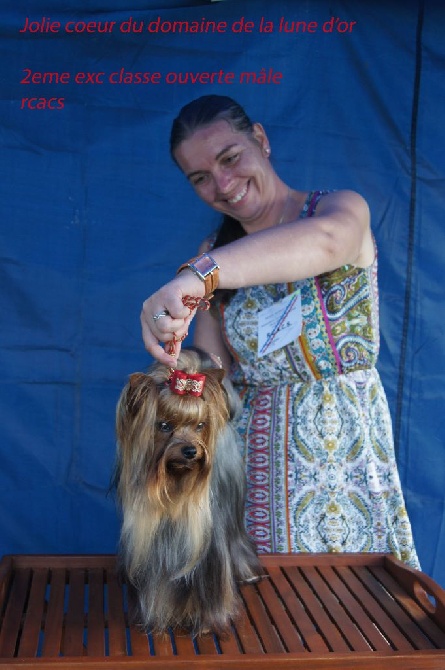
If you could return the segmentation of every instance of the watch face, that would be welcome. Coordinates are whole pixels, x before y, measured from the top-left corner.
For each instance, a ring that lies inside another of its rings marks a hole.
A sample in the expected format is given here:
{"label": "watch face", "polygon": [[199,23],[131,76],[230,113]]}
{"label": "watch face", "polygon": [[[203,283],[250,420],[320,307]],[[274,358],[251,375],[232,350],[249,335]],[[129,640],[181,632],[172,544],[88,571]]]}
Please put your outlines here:
{"label": "watch face", "polygon": [[203,275],[207,274],[212,271],[218,267],[214,260],[207,256],[204,257],[202,256],[197,259],[193,263],[198,270]]}
{"label": "watch face", "polygon": [[215,261],[208,254],[204,254],[191,263],[189,264],[191,268],[205,283],[206,295],[210,294],[217,288],[218,282],[218,272],[219,267]]}

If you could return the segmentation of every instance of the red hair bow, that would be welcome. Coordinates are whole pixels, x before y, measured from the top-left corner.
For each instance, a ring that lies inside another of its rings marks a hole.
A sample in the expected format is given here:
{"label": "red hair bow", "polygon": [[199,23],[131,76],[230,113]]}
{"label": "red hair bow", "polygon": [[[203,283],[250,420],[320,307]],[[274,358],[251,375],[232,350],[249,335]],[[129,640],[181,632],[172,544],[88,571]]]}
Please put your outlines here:
{"label": "red hair bow", "polygon": [[172,392],[179,395],[191,395],[197,397],[201,396],[202,394],[205,382],[205,375],[201,374],[188,374],[180,370],[174,370],[171,376],[169,385]]}

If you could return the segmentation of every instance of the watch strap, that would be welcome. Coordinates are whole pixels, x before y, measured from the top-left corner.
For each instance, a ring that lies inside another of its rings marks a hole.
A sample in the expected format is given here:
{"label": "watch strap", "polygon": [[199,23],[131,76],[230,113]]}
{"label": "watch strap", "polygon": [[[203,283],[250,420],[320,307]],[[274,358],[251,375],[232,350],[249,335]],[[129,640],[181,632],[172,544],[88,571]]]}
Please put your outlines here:
{"label": "watch strap", "polygon": [[191,259],[179,267],[177,274],[188,267],[205,285],[205,292],[204,299],[208,300],[213,297],[213,293],[217,289],[219,282],[219,266],[213,258],[208,253],[204,253],[199,256]]}

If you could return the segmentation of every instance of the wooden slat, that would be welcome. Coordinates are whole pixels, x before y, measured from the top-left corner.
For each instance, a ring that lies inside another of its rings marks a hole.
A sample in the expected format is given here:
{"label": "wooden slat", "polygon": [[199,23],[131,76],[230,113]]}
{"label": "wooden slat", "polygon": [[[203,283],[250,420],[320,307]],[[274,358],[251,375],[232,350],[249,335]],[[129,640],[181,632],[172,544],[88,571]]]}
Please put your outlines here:
{"label": "wooden slat", "polygon": [[222,635],[218,637],[218,643],[219,647],[224,655],[228,654],[235,655],[242,654],[243,652],[240,641],[239,643],[237,632],[235,628],[232,623],[232,631],[230,634]]}
{"label": "wooden slat", "polygon": [[257,591],[256,586],[252,585],[247,585],[242,588],[243,598],[249,611],[250,617],[257,631],[263,645],[266,653],[279,653],[285,651],[284,646],[277,632]]}
{"label": "wooden slat", "polygon": [[0,635],[0,656],[12,658],[15,654],[26,600],[28,592],[31,572],[29,568],[22,571],[17,571],[14,573],[10,595],[4,618],[2,629]]}
{"label": "wooden slat", "polygon": [[343,605],[338,595],[330,586],[330,582],[332,569],[324,568],[326,577],[329,581],[329,586],[323,578],[322,572],[323,568],[318,569],[314,567],[304,567],[302,571],[306,580],[322,602],[329,616],[335,621],[339,628],[341,634],[348,644],[351,650],[358,651],[369,651],[370,647],[366,639],[363,635],[350,616],[348,611],[347,606]]}
{"label": "wooden slat", "polygon": [[[233,621],[235,634],[244,653],[247,654],[251,654],[264,653],[264,649],[251,622],[248,610],[243,599],[241,603],[239,615],[236,621],[234,623]],[[242,586],[241,589],[241,595],[247,587]]]}
{"label": "wooden slat", "polygon": [[265,568],[274,567],[284,568],[297,566],[300,567],[310,567],[314,566],[321,567],[341,566],[345,567],[356,566],[371,566],[384,565],[388,555],[381,553],[308,553],[295,554],[287,553],[264,554],[260,556],[260,561]]}
{"label": "wooden slat", "polygon": [[84,614],[85,598],[85,570],[74,568],[69,571],[68,584],[68,605],[62,649],[64,656],[82,656],[84,651],[84,640],[85,618]]}
{"label": "wooden slat", "polygon": [[328,615],[314,592],[305,581],[303,574],[297,567],[289,567],[285,571],[298,593],[304,604],[305,608],[319,628],[320,633],[324,638],[329,648],[333,651],[339,652],[342,651],[350,651],[350,648],[340,633],[338,628]]}
{"label": "wooden slat", "polygon": [[[149,655],[149,644],[147,634],[134,626],[130,626],[130,632],[131,654],[133,656],[145,656]],[[135,599],[135,594],[133,589],[129,588],[128,591],[128,601],[127,624],[131,621],[132,614],[135,610],[136,606]]]}
{"label": "wooden slat", "polygon": [[9,586],[13,573],[13,556],[4,556],[0,562],[0,624],[1,622],[2,612],[4,608],[3,606],[5,602],[7,593]]}
{"label": "wooden slat", "polygon": [[105,631],[104,608],[104,569],[98,567],[88,568],[88,605],[87,628],[87,655],[91,657],[103,657],[105,649]]}
{"label": "wooden slat", "polygon": [[[177,657],[168,660],[153,658],[146,660],[114,659],[110,662],[106,659],[91,659],[86,665],[82,665],[82,670],[99,670],[107,667],[111,670],[125,670],[125,668],[136,670],[271,670],[444,670],[444,656],[440,657],[434,651],[430,657],[426,651],[419,655],[405,654],[388,656],[379,652],[370,652],[366,654],[342,653],[321,657],[316,653],[308,659],[297,655],[290,656],[279,654],[247,657],[243,659],[199,656],[192,660],[183,661]],[[52,663],[48,661],[41,663],[35,659],[27,659],[20,663],[20,670],[54,670],[54,665],[59,670],[75,670],[79,668],[79,662],[61,657]],[[8,670],[19,665],[14,662],[10,662]]]}
{"label": "wooden slat", "polygon": [[29,568],[34,569],[43,568],[47,568],[51,570],[74,569],[83,569],[96,568],[108,570],[116,570],[116,556],[111,554],[81,555],[66,555],[62,554],[52,555],[23,555],[19,554],[12,556],[14,569],[20,569]]}
{"label": "wooden slat", "polygon": [[174,639],[177,655],[182,659],[190,658],[194,658],[196,654],[191,636],[185,631],[181,630],[174,630]]}
{"label": "wooden slat", "polygon": [[45,657],[53,657],[58,656],[61,650],[61,645],[63,629],[66,570],[62,568],[51,569],[49,601],[44,628],[44,639],[42,652]]}
{"label": "wooden slat", "polygon": [[43,625],[44,617],[45,595],[48,582],[49,570],[40,568],[33,571],[29,599],[22,633],[18,653],[18,657],[30,657],[35,656],[38,650],[39,642],[39,638]]}
{"label": "wooden slat", "polygon": [[258,590],[264,602],[269,614],[273,621],[284,643],[285,647],[288,652],[305,652],[306,650],[299,635],[297,630],[288,615],[283,603],[279,598],[271,583],[270,579],[265,578],[258,583]]}
{"label": "wooden slat", "polygon": [[363,651],[373,650],[390,652],[391,648],[387,639],[383,637],[373,622],[367,615],[363,608],[362,604],[346,586],[337,574],[335,568],[329,567],[321,567],[319,570],[324,579],[328,582],[330,587],[339,599],[344,607],[347,614],[354,622],[358,629],[368,642],[363,645]]}
{"label": "wooden slat", "polygon": [[169,657],[173,655],[173,649],[171,636],[168,632],[163,634],[152,635],[153,645],[153,649],[155,657]]}
{"label": "wooden slat", "polygon": [[133,627],[130,627],[130,632],[131,656],[135,657],[140,656],[144,657],[149,655],[149,643],[147,633],[141,631]]}
{"label": "wooden slat", "polygon": [[123,656],[127,654],[126,633],[126,628],[123,607],[123,603],[122,590],[118,582],[117,575],[113,569],[107,572],[108,600],[108,623],[109,645],[109,652],[110,656]]}
{"label": "wooden slat", "polygon": [[279,567],[268,567],[269,575],[293,619],[294,623],[300,634],[305,646],[309,651],[322,653],[330,651],[324,639],[320,634],[317,627],[307,613],[292,587]]}
{"label": "wooden slat", "polygon": [[363,607],[373,623],[378,627],[384,637],[387,638],[392,648],[399,651],[412,651],[413,647],[399,629],[393,620],[387,614],[378,601],[375,599],[373,594],[368,591],[357,576],[356,572],[360,574],[367,569],[365,567],[355,568],[338,567],[336,570],[340,577],[363,605]]}
{"label": "wooden slat", "polygon": [[215,639],[214,635],[210,634],[195,638],[195,643],[198,649],[199,654],[212,655],[218,654],[217,644],[217,640]]}

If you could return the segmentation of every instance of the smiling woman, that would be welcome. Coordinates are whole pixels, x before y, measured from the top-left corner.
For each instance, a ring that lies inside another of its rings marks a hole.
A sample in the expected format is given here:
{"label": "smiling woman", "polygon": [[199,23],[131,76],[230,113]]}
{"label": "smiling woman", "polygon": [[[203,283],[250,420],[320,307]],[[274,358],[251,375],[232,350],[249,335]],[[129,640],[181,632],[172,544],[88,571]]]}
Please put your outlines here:
{"label": "smiling woman", "polygon": [[[390,552],[415,567],[419,567],[395,461],[389,410],[376,366],[379,347],[377,259],[367,203],[359,194],[349,191],[298,190],[282,180],[271,165],[271,143],[262,123],[253,123],[237,102],[224,96],[204,96],[185,106],[173,123],[170,141],[171,154],[201,199],[224,217],[219,230],[201,245],[199,257],[182,265],[177,276],[145,301],[141,316],[144,342],[151,355],[173,367],[192,318],[196,317],[195,344],[221,362],[243,399],[243,412],[236,423],[242,441],[248,486],[246,525],[261,552]],[[186,308],[186,295],[210,300],[215,292],[210,311]]]}

